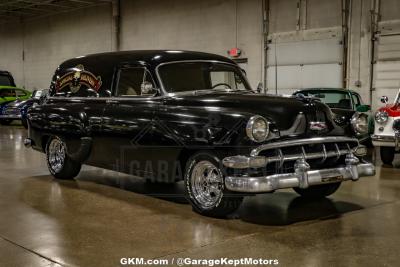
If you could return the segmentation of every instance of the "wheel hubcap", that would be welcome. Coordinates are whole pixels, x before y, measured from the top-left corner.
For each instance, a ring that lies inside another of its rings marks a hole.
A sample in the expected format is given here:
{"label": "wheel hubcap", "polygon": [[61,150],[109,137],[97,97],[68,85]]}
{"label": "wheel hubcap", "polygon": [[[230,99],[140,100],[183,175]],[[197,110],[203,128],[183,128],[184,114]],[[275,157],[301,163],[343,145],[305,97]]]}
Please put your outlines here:
{"label": "wheel hubcap", "polygon": [[53,139],[49,145],[48,151],[49,155],[48,156],[50,168],[56,173],[60,172],[64,165],[65,157],[65,147],[63,143],[60,139],[56,138],[54,139]]}
{"label": "wheel hubcap", "polygon": [[191,176],[191,182],[192,186],[193,196],[200,206],[204,209],[209,209],[215,207],[220,201],[222,197],[223,193],[223,178],[221,173],[219,169],[215,167],[215,165],[208,161],[199,161],[194,167]]}

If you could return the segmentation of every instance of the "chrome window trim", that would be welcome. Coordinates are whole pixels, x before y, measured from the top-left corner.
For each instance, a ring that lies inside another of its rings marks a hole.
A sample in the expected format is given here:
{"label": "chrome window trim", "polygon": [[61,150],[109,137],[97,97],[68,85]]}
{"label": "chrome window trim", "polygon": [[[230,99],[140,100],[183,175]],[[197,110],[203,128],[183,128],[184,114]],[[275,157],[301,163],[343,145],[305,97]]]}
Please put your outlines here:
{"label": "chrome window trim", "polygon": [[77,101],[84,101],[82,100],[88,101],[86,100],[93,101],[106,101],[110,100],[125,101],[130,101],[135,100],[133,101],[156,100],[166,98],[163,96],[157,96],[151,97],[153,96],[147,97],[134,96],[120,97],[58,97],[52,96],[47,99],[54,100],[68,100],[72,102]]}
{"label": "chrome window trim", "polygon": [[[155,69],[157,78],[159,80],[160,86],[164,94],[164,95],[171,96],[178,94],[176,93],[170,93],[166,90],[162,79],[159,71],[160,67],[167,65],[183,63],[212,63],[223,64],[233,66],[239,69],[242,74],[240,67],[237,64],[233,63],[226,62],[218,60],[181,60],[179,61],[175,61],[165,62],[158,65],[157,65]],[[249,82],[246,75],[242,75],[245,81],[250,89],[248,90],[245,91],[253,91]],[[185,91],[186,93],[191,91]]]}

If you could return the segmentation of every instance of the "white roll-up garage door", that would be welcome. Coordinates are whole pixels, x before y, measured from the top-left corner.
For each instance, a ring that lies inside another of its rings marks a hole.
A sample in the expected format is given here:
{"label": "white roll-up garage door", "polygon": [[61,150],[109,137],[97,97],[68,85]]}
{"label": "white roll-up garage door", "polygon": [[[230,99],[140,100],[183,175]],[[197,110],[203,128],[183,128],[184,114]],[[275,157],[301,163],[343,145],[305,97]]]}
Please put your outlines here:
{"label": "white roll-up garage door", "polygon": [[382,105],[379,101],[380,97],[384,95],[388,96],[391,102],[393,101],[400,87],[400,34],[385,35],[378,36],[377,47],[376,64],[374,68],[374,86],[375,90],[373,94],[372,104],[374,109]]}
{"label": "white roll-up garage door", "polygon": [[267,86],[270,93],[274,93],[277,88],[278,94],[290,94],[299,89],[320,87],[323,88],[341,88],[343,81],[343,70],[342,66],[343,54],[343,47],[341,41],[341,36],[337,36],[333,38],[284,42],[275,42],[272,40],[268,48],[267,81]]}

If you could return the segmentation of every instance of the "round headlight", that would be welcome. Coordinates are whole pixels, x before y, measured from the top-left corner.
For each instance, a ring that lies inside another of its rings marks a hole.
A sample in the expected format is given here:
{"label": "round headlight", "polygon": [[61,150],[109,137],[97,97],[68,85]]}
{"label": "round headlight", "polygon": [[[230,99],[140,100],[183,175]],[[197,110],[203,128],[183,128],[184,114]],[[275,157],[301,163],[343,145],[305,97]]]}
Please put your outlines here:
{"label": "round headlight", "polygon": [[260,116],[257,115],[250,118],[249,122],[247,123],[246,130],[247,136],[252,140],[256,142],[261,142],[265,141],[268,137],[269,133],[269,125],[268,121],[264,118]]}
{"label": "round headlight", "polygon": [[369,117],[365,114],[361,113],[355,113],[352,118],[351,120],[351,124],[353,128],[354,131],[358,134],[367,134],[369,129],[368,118]]}
{"label": "round headlight", "polygon": [[385,111],[378,111],[375,115],[375,121],[380,124],[384,124],[388,121],[388,117],[389,117],[387,112]]}

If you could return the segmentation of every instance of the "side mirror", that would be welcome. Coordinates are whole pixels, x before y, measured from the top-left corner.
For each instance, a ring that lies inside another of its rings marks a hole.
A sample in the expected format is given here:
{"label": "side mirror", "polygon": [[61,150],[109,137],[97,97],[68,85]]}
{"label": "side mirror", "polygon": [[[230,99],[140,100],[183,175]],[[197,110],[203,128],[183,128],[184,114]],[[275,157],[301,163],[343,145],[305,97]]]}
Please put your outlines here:
{"label": "side mirror", "polygon": [[112,96],[112,92],[109,90],[105,90],[105,93],[106,97],[111,97]]}
{"label": "side mirror", "polygon": [[88,88],[90,89],[87,89],[88,96],[91,97],[99,97],[99,94],[94,89]]}
{"label": "side mirror", "polygon": [[387,104],[388,102],[388,97],[386,96],[382,96],[380,100],[382,103]]}
{"label": "side mirror", "polygon": [[367,112],[371,110],[371,106],[369,105],[361,105],[357,107],[356,110],[358,112]]}
{"label": "side mirror", "polygon": [[154,95],[156,93],[156,89],[153,87],[152,83],[146,81],[141,84],[141,95]]}

